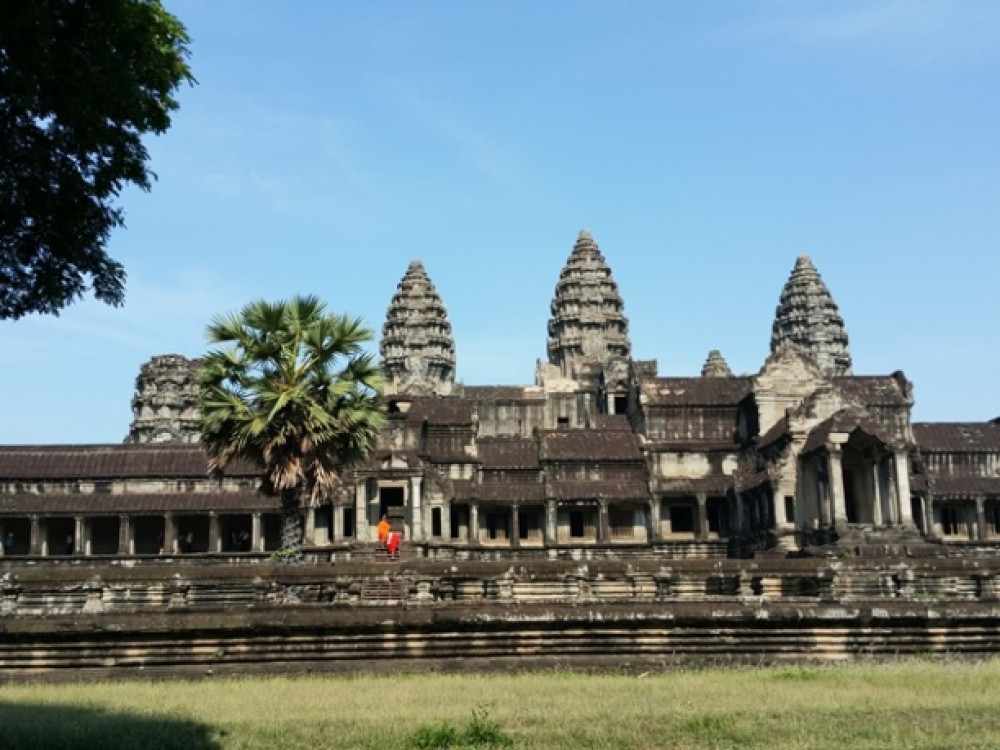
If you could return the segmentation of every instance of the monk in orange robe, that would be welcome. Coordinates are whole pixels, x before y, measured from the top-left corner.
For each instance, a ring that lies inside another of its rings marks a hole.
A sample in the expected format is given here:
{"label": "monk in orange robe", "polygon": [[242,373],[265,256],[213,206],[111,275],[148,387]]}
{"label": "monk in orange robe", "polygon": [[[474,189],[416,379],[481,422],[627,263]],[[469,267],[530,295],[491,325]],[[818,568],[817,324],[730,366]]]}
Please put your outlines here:
{"label": "monk in orange robe", "polygon": [[377,536],[379,547],[385,547],[391,529],[391,525],[386,515],[383,515],[377,526]]}

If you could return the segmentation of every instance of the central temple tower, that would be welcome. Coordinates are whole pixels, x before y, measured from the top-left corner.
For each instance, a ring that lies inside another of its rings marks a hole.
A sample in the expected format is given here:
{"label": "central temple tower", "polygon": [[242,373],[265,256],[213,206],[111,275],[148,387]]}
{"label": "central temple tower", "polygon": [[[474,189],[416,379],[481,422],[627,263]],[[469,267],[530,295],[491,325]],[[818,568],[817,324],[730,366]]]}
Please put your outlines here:
{"label": "central temple tower", "polygon": [[611,272],[590,232],[585,229],[580,232],[571,254],[561,272],[555,290],[548,327],[548,362],[558,368],[563,378],[578,379],[584,377],[592,365],[606,366],[616,362],[627,363],[631,353],[627,319],[623,313],[624,305]]}

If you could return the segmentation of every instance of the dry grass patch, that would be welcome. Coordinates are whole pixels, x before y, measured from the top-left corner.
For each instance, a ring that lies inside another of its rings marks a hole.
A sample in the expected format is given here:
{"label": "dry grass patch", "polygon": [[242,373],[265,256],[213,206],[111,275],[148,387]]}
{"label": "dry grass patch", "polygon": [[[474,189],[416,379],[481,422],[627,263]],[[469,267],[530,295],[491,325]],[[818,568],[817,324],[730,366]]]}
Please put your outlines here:
{"label": "dry grass patch", "polygon": [[184,748],[188,750],[227,750],[261,748],[371,748],[408,750],[439,747],[626,748],[969,748],[997,747],[1000,726],[1000,661],[973,663],[912,660],[890,664],[691,671],[683,670],[641,676],[548,672],[508,675],[406,674],[284,678],[211,679],[195,682],[139,682],[57,685],[0,685],[0,747]]}

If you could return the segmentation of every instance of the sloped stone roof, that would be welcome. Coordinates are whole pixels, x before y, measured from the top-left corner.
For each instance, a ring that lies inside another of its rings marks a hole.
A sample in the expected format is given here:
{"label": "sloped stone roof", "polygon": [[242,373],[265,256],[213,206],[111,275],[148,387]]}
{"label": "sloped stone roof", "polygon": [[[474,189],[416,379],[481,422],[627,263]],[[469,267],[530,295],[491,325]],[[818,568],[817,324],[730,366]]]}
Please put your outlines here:
{"label": "sloped stone roof", "polygon": [[541,433],[541,447],[540,456],[542,461],[642,461],[639,439],[634,433],[617,431],[613,432],[580,429],[548,431]]}
{"label": "sloped stone roof", "polygon": [[539,446],[536,440],[523,438],[482,438],[477,441],[477,448],[479,459],[484,469],[537,469],[539,465]]}
{"label": "sloped stone roof", "polygon": [[957,422],[942,422],[940,423],[913,423],[912,427],[915,440],[922,450],[928,452],[974,453],[985,452],[1000,452],[1000,425],[989,422],[979,423]]}
{"label": "sloped stone roof", "polygon": [[737,377],[667,377],[649,378],[641,380],[640,388],[648,406],[659,407],[700,406],[735,406],[752,392],[752,378],[745,376]]}
{"label": "sloped stone roof", "polygon": [[645,482],[625,481],[599,480],[595,481],[561,481],[548,483],[547,495],[557,500],[591,499],[622,500],[648,500],[649,496],[648,486]]}
{"label": "sloped stone roof", "polygon": [[166,512],[180,513],[184,512],[203,513],[210,510],[223,511],[279,511],[280,501],[257,492],[175,492],[168,493],[128,494],[96,493],[32,493],[0,494],[0,515],[26,515],[36,513],[53,514],[94,514],[141,513],[158,514]]}
{"label": "sloped stone roof", "polygon": [[838,377],[831,379],[836,387],[850,397],[866,406],[906,406],[909,402],[907,395],[900,387],[900,382],[895,375],[875,375],[873,376],[856,376]]}
{"label": "sloped stone roof", "polygon": [[[208,474],[208,461],[204,449],[197,445],[124,444],[120,445],[32,446],[0,446],[0,480],[93,480],[121,478],[205,478]],[[256,477],[261,474],[259,469],[243,462],[234,462],[225,470],[226,477]]]}
{"label": "sloped stone roof", "polygon": [[879,440],[887,446],[892,446],[894,441],[884,428],[868,415],[860,414],[850,410],[842,410],[816,425],[809,434],[802,451],[804,455],[825,446],[831,434],[836,433],[852,433],[859,429],[865,433]]}

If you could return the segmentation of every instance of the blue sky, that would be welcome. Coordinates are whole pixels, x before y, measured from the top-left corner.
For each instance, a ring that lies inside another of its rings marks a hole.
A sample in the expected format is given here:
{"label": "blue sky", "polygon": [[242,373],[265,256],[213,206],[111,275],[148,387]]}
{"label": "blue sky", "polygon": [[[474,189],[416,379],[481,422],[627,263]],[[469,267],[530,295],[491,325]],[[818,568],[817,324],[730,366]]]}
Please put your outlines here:
{"label": "blue sky", "polygon": [[1000,416],[1000,317],[996,295],[1000,252],[1000,3],[989,0],[598,2],[560,0],[327,2],[274,3],[263,0],[166,0],[165,5],[189,27],[197,86],[182,91],[172,130],[148,143],[158,180],[151,193],[124,193],[127,228],[114,234],[109,250],[129,271],[127,305],[119,310],[85,300],[57,316],[2,322],[1,381],[5,395],[0,443],[119,442],[128,431],[134,380],[142,363],[157,353],[202,354],[204,327],[215,313],[236,310],[249,300],[313,292],[334,310],[361,316],[378,334],[395,287],[411,260],[421,259],[448,308],[456,340],[459,379],[470,384],[532,382],[535,359],[545,356],[547,313],[558,275],[581,228],[590,228],[620,285],[636,358],[657,359],[663,375],[697,375],[709,349],[721,349],[735,373],[757,373],[767,355],[774,308],[797,255],[809,253],[841,308],[859,375],[903,370],[915,384],[917,421],[982,420]]}

